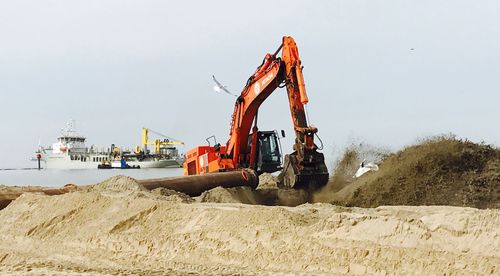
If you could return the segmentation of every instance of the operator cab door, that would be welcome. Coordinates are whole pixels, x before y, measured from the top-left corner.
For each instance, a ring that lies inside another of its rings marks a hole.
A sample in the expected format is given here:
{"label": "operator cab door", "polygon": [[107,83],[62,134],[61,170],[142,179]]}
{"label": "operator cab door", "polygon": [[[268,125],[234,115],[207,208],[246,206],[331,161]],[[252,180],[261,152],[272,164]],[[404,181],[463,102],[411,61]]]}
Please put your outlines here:
{"label": "operator cab door", "polygon": [[257,163],[257,167],[256,171],[259,174],[266,172],[270,173],[282,170],[282,161],[281,148],[279,142],[279,137],[276,131],[259,131],[258,134]]}

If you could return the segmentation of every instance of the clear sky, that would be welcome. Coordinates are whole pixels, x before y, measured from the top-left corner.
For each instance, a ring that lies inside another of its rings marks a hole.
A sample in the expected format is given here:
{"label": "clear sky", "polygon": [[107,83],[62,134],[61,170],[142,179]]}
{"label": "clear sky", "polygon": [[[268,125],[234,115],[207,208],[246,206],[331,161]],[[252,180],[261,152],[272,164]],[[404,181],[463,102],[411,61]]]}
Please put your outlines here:
{"label": "clear sky", "polygon": [[[304,75],[310,101],[308,108],[311,121],[317,127],[325,145],[324,153],[331,163],[335,157],[333,153],[353,139],[392,149],[400,148],[426,136],[452,132],[463,138],[500,145],[500,130],[498,126],[500,95],[500,1],[373,0],[357,1],[147,1],[101,0],[69,1],[0,1],[0,168],[34,166],[28,161],[34,154],[39,141],[49,146],[69,119],[76,119],[78,131],[88,137],[89,144],[134,146],[140,143],[141,127],[145,126],[185,141],[186,149],[205,142],[206,136],[215,135],[223,144],[228,139],[230,118],[234,105],[234,97],[213,92],[212,73],[235,93],[239,92],[267,52],[273,52],[279,45],[283,35],[292,35],[298,44],[304,68]],[[259,117],[260,129],[285,129],[289,135],[284,141],[284,152],[290,152],[293,140],[291,123],[285,89],[279,89],[263,104]]]}

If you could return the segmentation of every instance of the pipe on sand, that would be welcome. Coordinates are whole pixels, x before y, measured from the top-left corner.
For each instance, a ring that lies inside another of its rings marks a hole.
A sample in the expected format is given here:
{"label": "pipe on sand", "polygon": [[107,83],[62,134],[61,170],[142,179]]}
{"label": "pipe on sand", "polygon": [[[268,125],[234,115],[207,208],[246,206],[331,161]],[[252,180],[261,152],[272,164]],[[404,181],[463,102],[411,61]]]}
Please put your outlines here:
{"label": "pipe on sand", "polygon": [[[138,180],[139,183],[149,190],[151,190],[162,187],[184,193],[190,196],[197,196],[206,191],[219,186],[226,188],[241,186],[248,186],[254,188],[258,187],[259,178],[255,171],[247,169],[224,172],[212,173],[201,175],[188,176]],[[14,200],[25,192],[40,193],[47,195],[58,195],[78,190],[78,186],[72,184],[68,184],[61,188],[26,187],[19,188],[19,190],[0,190],[0,210],[8,206]]]}
{"label": "pipe on sand", "polygon": [[159,178],[155,179],[138,180],[139,183],[149,190],[151,190],[162,187],[184,193],[190,196],[197,196],[206,191],[219,186],[221,187],[228,188],[240,186],[248,186],[254,188],[257,188],[259,179],[255,171],[248,169],[225,172],[210,173],[202,175],[196,175],[180,177]]}
{"label": "pipe on sand", "polygon": [[31,193],[42,193],[46,195],[58,195],[63,194],[77,190],[77,186],[73,184],[68,184],[61,188],[55,188],[33,187],[21,187],[16,190],[10,190],[0,191],[0,210],[6,207],[10,204],[10,202],[16,199],[24,193],[28,192]]}

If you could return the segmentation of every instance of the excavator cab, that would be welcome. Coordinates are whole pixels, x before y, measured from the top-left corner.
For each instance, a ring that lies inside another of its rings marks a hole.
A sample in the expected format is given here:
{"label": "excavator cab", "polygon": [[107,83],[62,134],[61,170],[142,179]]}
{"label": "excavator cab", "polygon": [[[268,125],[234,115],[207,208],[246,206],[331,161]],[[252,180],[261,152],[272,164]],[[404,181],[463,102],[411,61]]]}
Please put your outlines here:
{"label": "excavator cab", "polygon": [[[256,169],[257,173],[260,174],[265,172],[270,173],[282,170],[282,157],[281,146],[279,138],[277,131],[258,131],[258,141]],[[251,139],[249,139],[249,149],[251,146]],[[249,136],[252,137],[252,135]]]}

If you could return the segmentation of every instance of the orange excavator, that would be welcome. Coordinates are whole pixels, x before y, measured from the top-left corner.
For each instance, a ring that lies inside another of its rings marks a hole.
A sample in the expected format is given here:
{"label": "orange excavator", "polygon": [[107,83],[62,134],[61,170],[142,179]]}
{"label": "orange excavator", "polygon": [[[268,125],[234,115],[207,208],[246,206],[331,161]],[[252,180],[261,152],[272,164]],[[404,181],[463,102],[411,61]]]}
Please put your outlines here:
{"label": "orange excavator", "polygon": [[[243,90],[236,100],[231,122],[230,137],[225,146],[216,143],[212,146],[198,146],[188,151],[184,165],[184,175],[190,175],[237,170],[245,168],[254,170],[259,174],[266,172],[274,172],[282,170],[279,178],[282,186],[296,189],[315,190],[325,185],[328,180],[328,172],[324,159],[324,155],[318,151],[318,147],[313,140],[318,128],[308,125],[306,107],[308,102],[297,45],[292,37],[284,36],[281,44],[274,54],[267,54],[263,62],[248,80]],[[259,131],[257,126],[258,112],[260,106],[276,89],[286,87],[295,135],[295,143],[293,147],[293,153],[286,155],[283,166],[281,150],[278,133],[274,131]],[[281,58],[276,55],[281,51]]]}

